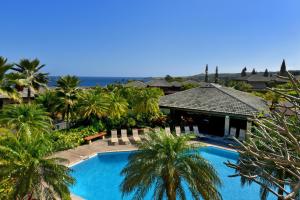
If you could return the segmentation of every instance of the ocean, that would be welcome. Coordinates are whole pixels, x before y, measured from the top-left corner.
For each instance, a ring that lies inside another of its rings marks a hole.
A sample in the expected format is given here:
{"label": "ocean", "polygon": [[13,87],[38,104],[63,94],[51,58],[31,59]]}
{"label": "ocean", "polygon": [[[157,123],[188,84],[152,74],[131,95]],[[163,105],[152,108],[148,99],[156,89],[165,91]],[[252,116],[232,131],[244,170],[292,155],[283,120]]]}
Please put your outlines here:
{"label": "ocean", "polygon": [[[80,86],[105,86],[114,83],[125,83],[129,80],[138,80],[146,82],[152,79],[149,77],[78,77],[80,80]],[[59,76],[49,76],[49,81],[48,86],[52,87],[55,86],[56,86],[56,81],[58,80]]]}

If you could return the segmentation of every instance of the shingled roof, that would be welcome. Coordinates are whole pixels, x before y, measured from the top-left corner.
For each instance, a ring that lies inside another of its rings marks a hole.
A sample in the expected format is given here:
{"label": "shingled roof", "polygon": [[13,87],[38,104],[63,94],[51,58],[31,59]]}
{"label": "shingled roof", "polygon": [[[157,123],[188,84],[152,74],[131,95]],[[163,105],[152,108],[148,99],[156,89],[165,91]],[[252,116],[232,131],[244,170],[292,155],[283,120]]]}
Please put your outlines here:
{"label": "shingled roof", "polygon": [[195,80],[187,80],[182,83],[184,84],[188,84],[199,85],[205,82],[199,82]]}
{"label": "shingled roof", "polygon": [[127,83],[123,86],[128,87],[132,87],[143,88],[147,87],[147,84],[141,81],[132,81]]}
{"label": "shingled roof", "polygon": [[234,80],[245,81],[246,81],[250,83],[251,82],[263,82],[267,83],[272,81],[279,82],[287,82],[287,80],[285,80],[275,75],[271,76],[272,75],[266,76],[264,76],[264,75],[260,73],[261,74],[253,74],[243,77],[239,77],[234,79]]}
{"label": "shingled roof", "polygon": [[182,87],[183,83],[182,85],[182,82],[176,81],[174,81],[170,83],[173,85],[171,86],[176,87]]}
{"label": "shingled roof", "polygon": [[149,86],[152,87],[172,87],[172,84],[168,82],[164,79],[153,79],[145,83]]}
{"label": "shingled roof", "polygon": [[268,109],[266,102],[260,98],[244,92],[238,91],[232,88],[225,87],[215,84],[210,84],[209,86],[203,87],[199,87],[179,92],[161,97],[160,102],[160,106],[167,108],[172,108],[184,110],[195,111],[205,113],[213,113],[221,115],[237,115],[245,117],[252,116],[264,110]]}

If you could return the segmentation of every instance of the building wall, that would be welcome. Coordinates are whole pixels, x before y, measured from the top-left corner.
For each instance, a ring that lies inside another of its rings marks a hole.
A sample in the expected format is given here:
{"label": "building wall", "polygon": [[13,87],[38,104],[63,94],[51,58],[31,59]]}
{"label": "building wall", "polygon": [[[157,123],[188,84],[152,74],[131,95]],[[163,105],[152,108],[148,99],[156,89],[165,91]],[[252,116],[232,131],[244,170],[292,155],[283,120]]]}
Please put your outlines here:
{"label": "building wall", "polygon": [[[170,111],[171,125],[172,127],[177,126],[184,126],[188,125],[190,126],[197,125],[199,129],[200,132],[204,134],[208,134],[218,136],[224,136],[225,120],[225,116],[221,116],[210,114],[203,114],[188,112],[187,111],[175,110],[171,109]],[[229,117],[229,128],[233,127],[236,128],[237,132],[237,138],[239,135],[239,130],[242,129],[246,130],[246,126],[247,122],[246,119],[239,118]]]}

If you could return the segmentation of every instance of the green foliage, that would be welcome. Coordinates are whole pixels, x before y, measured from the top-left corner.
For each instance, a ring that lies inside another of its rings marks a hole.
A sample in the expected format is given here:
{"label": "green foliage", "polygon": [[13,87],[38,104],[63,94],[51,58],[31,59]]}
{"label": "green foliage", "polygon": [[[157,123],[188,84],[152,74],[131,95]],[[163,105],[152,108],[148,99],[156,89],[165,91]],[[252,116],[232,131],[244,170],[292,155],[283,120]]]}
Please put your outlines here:
{"label": "green foliage", "polygon": [[247,72],[246,74],[247,69],[248,68],[244,67],[241,73],[241,77],[243,77],[247,76]]}
{"label": "green foliage", "polygon": [[199,86],[197,84],[187,83],[189,84],[184,84],[183,86],[183,90],[186,90],[191,89]]}
{"label": "green foliage", "polygon": [[51,119],[46,111],[38,105],[34,104],[15,104],[9,105],[4,106],[0,113],[0,121],[1,125],[14,131],[19,138],[22,134],[26,136],[34,134],[42,134],[49,131],[51,128]]}
{"label": "green foliage", "polygon": [[90,122],[93,120],[96,120],[108,115],[109,107],[110,103],[109,100],[109,96],[105,93],[98,93],[93,90],[88,90],[80,93],[79,98],[79,103],[77,106],[77,110],[82,119],[87,120]]}
{"label": "green foliage", "polygon": [[263,76],[268,77],[269,75],[268,69],[266,69],[263,75]]}
{"label": "green foliage", "polygon": [[249,84],[243,81],[234,81],[232,80],[228,82],[227,86],[229,87],[233,87],[234,89],[246,92],[251,92],[252,90],[252,86]]}
{"label": "green foliage", "polygon": [[177,81],[182,82],[183,80],[183,78],[181,77],[173,77],[169,75],[166,75],[165,78],[166,81],[170,82]]}
{"label": "green foliage", "polygon": [[210,81],[208,79],[208,65],[206,65],[205,72],[205,82],[206,82]]}
{"label": "green foliage", "polygon": [[215,83],[218,83],[219,81],[218,67],[219,66],[216,66],[215,75]]}
{"label": "green foliage", "polygon": [[283,99],[293,107],[283,108],[289,110],[289,114],[287,116],[282,110],[282,106],[275,105],[275,109],[270,113],[268,117],[260,118],[255,118],[255,126],[248,132],[246,141],[242,142],[237,141],[239,144],[237,150],[240,155],[238,163],[232,163],[228,161],[226,165],[236,170],[236,173],[232,176],[240,176],[242,185],[257,183],[260,187],[260,196],[262,200],[267,199],[269,193],[274,194],[279,199],[294,200],[300,198],[300,174],[299,170],[300,166],[300,138],[299,134],[300,130],[300,122],[299,118],[300,108],[300,82],[288,73],[287,73],[296,96],[289,95],[286,90],[272,89],[269,93],[272,99],[276,96],[276,98]]}
{"label": "green foliage", "polygon": [[135,127],[137,123],[135,119],[129,115],[128,115],[118,118],[114,117],[110,117],[105,120],[105,125],[108,130],[115,129],[128,128]]}
{"label": "green foliage", "polygon": [[70,169],[67,167],[58,163],[64,161],[61,159],[48,157],[52,152],[50,147],[51,143],[43,137],[32,137],[25,140],[19,139],[12,133],[1,135],[0,140],[0,191],[2,191],[0,195],[1,199],[3,197],[7,199],[54,199],[59,198],[68,200],[70,197],[70,193],[68,186],[74,183],[74,179],[70,175]]}
{"label": "green foliage", "polygon": [[121,173],[124,177],[123,181],[120,186],[123,195],[127,195],[134,193],[133,199],[143,199],[145,195],[149,192],[149,188],[154,185],[154,189],[152,199],[156,199],[160,200],[166,197],[170,200],[174,200],[178,197],[180,199],[186,199],[183,184],[183,180],[187,183],[194,199],[217,200],[222,199],[217,187],[221,185],[221,181],[218,177],[217,173],[211,165],[211,164],[201,157],[194,147],[188,144],[190,138],[187,136],[183,136],[179,137],[171,135],[167,135],[164,131],[160,133],[152,133],[147,136],[147,140],[138,144],[139,151],[131,155],[130,155],[128,164],[124,168]]}
{"label": "green foliage", "polygon": [[12,76],[6,73],[12,68],[13,65],[8,63],[6,58],[0,56],[0,94],[19,102],[22,100],[18,92],[12,87],[15,83],[15,77]]}
{"label": "green foliage", "polygon": [[286,76],[287,75],[287,71],[286,67],[285,60],[283,59],[279,73],[280,76]]}
{"label": "green foliage", "polygon": [[54,131],[46,135],[51,142],[52,149],[54,152],[69,149],[74,148],[82,144],[83,144],[84,141],[83,138],[88,135],[84,132],[79,130],[71,129],[70,130],[56,131]]}
{"label": "green foliage", "polygon": [[57,81],[57,88],[58,104],[58,108],[61,112],[64,120],[66,117],[66,119],[68,123],[70,118],[74,117],[73,113],[75,105],[77,104],[79,89],[78,87],[80,82],[78,77],[74,76],[67,75],[67,76],[60,77]]}
{"label": "green foliage", "polygon": [[12,70],[16,71],[16,74],[20,76],[18,77],[17,81],[17,85],[22,87],[26,87],[28,90],[28,99],[30,102],[31,95],[31,91],[37,91],[41,87],[47,87],[48,79],[48,73],[43,73],[39,71],[46,65],[41,65],[39,60],[37,59],[30,60],[28,59],[21,59],[19,63],[14,67],[12,67]]}
{"label": "green foliage", "polygon": [[153,118],[157,117],[160,113],[159,104],[159,99],[163,94],[161,90],[157,88],[148,88],[146,89],[137,91],[137,93],[131,95],[134,95],[134,98],[132,98],[133,102],[132,103],[132,108],[133,112],[137,114],[137,115],[142,114],[148,114],[153,116]]}
{"label": "green foliage", "polygon": [[128,105],[127,100],[120,95],[119,92],[112,92],[108,95],[109,101],[109,116],[113,118],[119,118],[124,115],[125,115],[128,110]]}
{"label": "green foliage", "polygon": [[35,102],[36,104],[41,105],[41,107],[45,108],[45,109],[49,114],[49,115],[52,119],[56,119],[57,117],[59,104],[58,106],[58,97],[56,91],[52,90],[48,90],[43,93],[38,95],[38,97],[36,97]]}

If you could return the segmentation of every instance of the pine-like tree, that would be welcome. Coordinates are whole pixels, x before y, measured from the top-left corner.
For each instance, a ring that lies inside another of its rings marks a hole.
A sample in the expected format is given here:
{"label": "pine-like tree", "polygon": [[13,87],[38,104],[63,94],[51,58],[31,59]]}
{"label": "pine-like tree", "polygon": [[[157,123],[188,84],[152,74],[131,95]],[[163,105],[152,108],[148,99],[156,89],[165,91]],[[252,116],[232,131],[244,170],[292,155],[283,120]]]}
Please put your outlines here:
{"label": "pine-like tree", "polygon": [[219,81],[218,68],[218,66],[216,66],[215,75],[215,83],[218,83]]}
{"label": "pine-like tree", "polygon": [[279,75],[282,76],[286,75],[287,73],[285,61],[283,58],[283,62],[282,62],[280,70]]}
{"label": "pine-like tree", "polygon": [[205,82],[208,82],[208,65],[207,63],[205,70]]}
{"label": "pine-like tree", "polygon": [[257,74],[256,70],[255,69],[254,67],[251,73],[253,74]]}
{"label": "pine-like tree", "polygon": [[248,70],[246,69],[248,68],[244,67],[241,73],[241,76],[244,77],[247,75],[246,71]]}
{"label": "pine-like tree", "polygon": [[269,75],[268,69],[265,69],[264,76],[266,77],[270,76]]}

